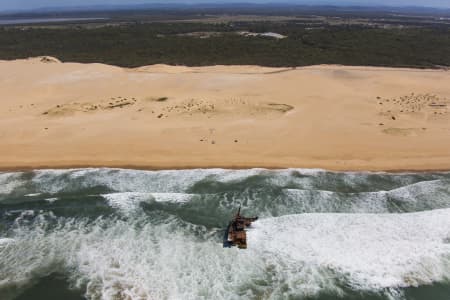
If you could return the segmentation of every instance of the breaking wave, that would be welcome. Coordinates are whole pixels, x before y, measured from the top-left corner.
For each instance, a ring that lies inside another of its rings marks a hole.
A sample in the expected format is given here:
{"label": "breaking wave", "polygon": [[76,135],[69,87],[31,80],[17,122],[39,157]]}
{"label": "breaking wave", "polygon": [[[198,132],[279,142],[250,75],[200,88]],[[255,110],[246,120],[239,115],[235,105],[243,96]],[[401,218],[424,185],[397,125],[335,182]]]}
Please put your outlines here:
{"label": "breaking wave", "polygon": [[[143,171],[111,169],[84,169],[80,170],[48,170],[0,174],[0,299],[13,299],[48,275],[59,273],[66,277],[71,288],[78,290],[88,299],[305,299],[331,295],[344,298],[353,293],[364,293],[385,299],[409,299],[405,289],[435,284],[450,284],[450,173],[409,174],[363,173],[337,173],[320,170],[231,170]],[[248,232],[248,250],[222,249],[223,228],[238,204],[243,204],[244,213],[261,217]]]}

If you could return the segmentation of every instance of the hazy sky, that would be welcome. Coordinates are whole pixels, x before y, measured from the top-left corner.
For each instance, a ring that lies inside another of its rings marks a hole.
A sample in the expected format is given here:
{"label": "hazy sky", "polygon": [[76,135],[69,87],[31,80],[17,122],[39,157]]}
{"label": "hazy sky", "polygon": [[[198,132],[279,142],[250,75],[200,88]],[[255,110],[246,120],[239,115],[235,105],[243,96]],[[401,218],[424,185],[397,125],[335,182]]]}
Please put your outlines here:
{"label": "hazy sky", "polygon": [[[263,0],[184,0],[0,0],[0,10],[25,9],[30,9],[42,7],[77,6],[104,4],[114,4],[112,5],[122,4],[162,3],[179,2],[193,3],[214,2],[220,2],[224,3],[229,2],[254,2],[259,3],[270,2],[275,3],[279,1],[273,0],[269,1]],[[314,4],[344,4],[377,5],[413,6],[442,7],[450,8],[450,0],[283,0],[279,2],[287,3],[286,2]]]}

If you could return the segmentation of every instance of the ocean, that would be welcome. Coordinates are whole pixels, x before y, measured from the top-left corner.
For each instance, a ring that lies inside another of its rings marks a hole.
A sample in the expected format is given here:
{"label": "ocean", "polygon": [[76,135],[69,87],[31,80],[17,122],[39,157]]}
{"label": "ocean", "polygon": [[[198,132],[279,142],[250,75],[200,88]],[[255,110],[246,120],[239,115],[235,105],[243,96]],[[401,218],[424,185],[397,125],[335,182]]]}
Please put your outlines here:
{"label": "ocean", "polygon": [[[208,169],[152,171],[99,168],[62,170],[42,170],[0,173],[0,300],[101,299],[283,299],[446,300],[450,299],[450,173],[413,173],[393,174],[385,173],[339,172],[311,169],[266,170],[262,169],[236,170]],[[247,232],[248,249],[223,248],[222,242],[225,226],[241,204],[243,215],[260,217]]]}

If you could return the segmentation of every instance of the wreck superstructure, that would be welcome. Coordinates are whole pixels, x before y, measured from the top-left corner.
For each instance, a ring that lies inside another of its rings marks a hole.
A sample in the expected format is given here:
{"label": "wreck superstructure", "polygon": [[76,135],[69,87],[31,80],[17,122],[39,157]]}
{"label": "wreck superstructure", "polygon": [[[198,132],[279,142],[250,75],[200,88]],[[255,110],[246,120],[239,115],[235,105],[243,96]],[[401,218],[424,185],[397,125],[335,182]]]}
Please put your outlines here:
{"label": "wreck superstructure", "polygon": [[244,217],[240,215],[240,206],[237,213],[234,217],[229,224],[225,232],[223,244],[224,247],[229,247],[236,246],[240,249],[247,249],[247,244],[246,233],[245,229],[250,226],[252,222],[256,221],[259,217]]}

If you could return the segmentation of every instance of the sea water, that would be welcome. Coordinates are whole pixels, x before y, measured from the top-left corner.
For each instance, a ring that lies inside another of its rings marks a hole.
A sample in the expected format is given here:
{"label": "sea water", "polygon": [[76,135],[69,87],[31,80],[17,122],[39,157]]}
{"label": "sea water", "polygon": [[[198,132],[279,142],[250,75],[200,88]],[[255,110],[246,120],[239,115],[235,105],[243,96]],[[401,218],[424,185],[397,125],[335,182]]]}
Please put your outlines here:
{"label": "sea water", "polygon": [[[102,168],[97,169],[49,170],[0,173],[0,299],[66,299],[328,299],[421,299],[450,300],[450,173],[389,174],[385,173],[344,173],[302,169],[270,170],[261,169],[239,170],[207,169],[159,171],[146,171]],[[249,249],[222,248],[223,230],[240,205],[245,216],[260,216],[247,233]]]}

